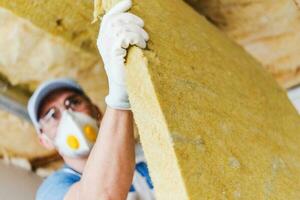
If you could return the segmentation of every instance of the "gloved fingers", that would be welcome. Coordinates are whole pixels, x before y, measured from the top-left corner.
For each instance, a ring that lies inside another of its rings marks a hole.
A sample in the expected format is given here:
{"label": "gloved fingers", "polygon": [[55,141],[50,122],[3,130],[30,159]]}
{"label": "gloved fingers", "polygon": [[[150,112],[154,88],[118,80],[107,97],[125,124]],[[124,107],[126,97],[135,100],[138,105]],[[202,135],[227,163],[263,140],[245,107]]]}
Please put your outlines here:
{"label": "gloved fingers", "polygon": [[130,45],[136,45],[141,48],[145,48],[146,46],[146,42],[142,35],[136,32],[123,32],[120,37],[119,41],[117,41],[115,45],[118,46],[120,45],[121,47],[126,49]]}
{"label": "gloved fingers", "polygon": [[147,32],[142,28],[139,26],[135,24],[125,24],[123,25],[117,29],[114,30],[115,34],[114,33],[114,37],[118,37],[116,38],[123,36],[121,35],[127,32],[132,32],[140,34],[144,40],[148,41],[149,40],[149,36]]}
{"label": "gloved fingers", "polygon": [[145,48],[146,46],[146,42],[142,35],[138,33],[134,32],[128,32],[126,33],[130,36],[127,39],[130,45],[135,45],[141,48]]}
{"label": "gloved fingers", "polygon": [[127,53],[126,49],[129,45],[129,44],[126,39],[122,36],[123,37],[117,37],[115,38],[113,43],[111,44],[112,46],[112,55],[116,56],[120,56],[125,57]]}
{"label": "gloved fingers", "polygon": [[113,28],[109,28],[99,37],[102,37],[100,41],[98,43],[100,47],[101,42],[101,40],[103,44],[105,41],[105,39],[114,42],[112,43],[116,43],[113,41],[119,41],[116,46],[119,45],[124,48],[127,48],[129,44],[127,46],[124,42],[123,38],[126,38],[126,34],[129,33],[135,33],[138,35],[140,35],[143,40],[147,41],[149,40],[149,36],[147,32],[142,28],[137,25],[133,24],[124,24],[124,25],[117,27]]}
{"label": "gloved fingers", "polygon": [[[137,36],[140,38],[134,37],[129,41],[131,45],[135,45],[143,49],[146,47],[146,42],[142,36],[140,35]],[[134,32],[133,34],[135,34]]]}
{"label": "gloved fingers", "polygon": [[125,12],[130,9],[132,5],[132,1],[130,0],[122,0],[121,2],[117,3],[114,7],[110,9],[106,15],[111,15],[119,13]]}
{"label": "gloved fingers", "polygon": [[114,52],[113,52],[116,57],[120,57],[124,58],[125,57],[127,53],[126,49],[125,49],[121,47],[119,48],[114,49]]}
{"label": "gloved fingers", "polygon": [[[135,45],[141,48],[145,48],[146,46],[146,42],[149,38],[149,36],[147,32],[143,29],[137,25],[133,24],[126,24],[122,26],[114,28],[108,28],[101,36],[101,40],[97,40],[97,45],[101,54],[101,56],[104,62],[111,59],[107,56],[112,55],[110,57],[125,57],[127,53],[125,49],[129,47],[129,45]],[[110,48],[109,48],[111,53],[107,52],[108,51],[107,46],[108,48],[110,45]]]}
{"label": "gloved fingers", "polygon": [[144,25],[144,23],[143,19],[129,12],[125,12],[127,13],[122,13],[114,16],[111,18],[109,23],[114,27],[119,26],[125,24],[135,24],[141,27],[145,26]]}
{"label": "gloved fingers", "polygon": [[112,52],[114,56],[116,54],[119,48],[127,49],[129,45],[129,41],[125,38],[129,36],[127,34],[126,36],[123,32],[122,34],[115,38],[115,40],[112,45],[113,52]]}

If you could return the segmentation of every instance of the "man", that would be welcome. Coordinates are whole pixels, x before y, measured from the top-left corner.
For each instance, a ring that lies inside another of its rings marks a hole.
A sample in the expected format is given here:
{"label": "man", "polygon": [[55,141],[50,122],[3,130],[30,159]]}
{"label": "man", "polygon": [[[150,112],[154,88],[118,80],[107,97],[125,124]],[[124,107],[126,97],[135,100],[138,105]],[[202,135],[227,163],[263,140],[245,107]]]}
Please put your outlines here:
{"label": "man", "polygon": [[143,29],[143,20],[127,11],[132,5],[131,0],[124,0],[111,9],[102,19],[97,45],[102,58],[108,79],[109,87],[109,93],[105,99],[107,106],[104,116],[85,94],[82,88],[73,80],[64,78],[48,81],[39,86],[30,99],[28,105],[29,114],[37,131],[41,143],[48,149],[57,149],[64,160],[65,164],[62,168],[47,178],[38,190],[36,200],[73,200],[114,199],[118,200],[127,199],[154,199],[153,188],[141,147],[134,144],[133,125],[133,118],[125,85],[124,58],[127,53],[125,49],[130,45],[136,45],[144,49],[149,36]]}

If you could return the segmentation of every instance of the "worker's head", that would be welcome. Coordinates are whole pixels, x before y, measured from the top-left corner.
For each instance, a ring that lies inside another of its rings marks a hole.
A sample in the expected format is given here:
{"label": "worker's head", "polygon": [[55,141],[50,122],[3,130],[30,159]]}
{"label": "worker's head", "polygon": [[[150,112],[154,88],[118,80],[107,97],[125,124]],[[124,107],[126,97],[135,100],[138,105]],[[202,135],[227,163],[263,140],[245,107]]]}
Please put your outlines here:
{"label": "worker's head", "polygon": [[97,106],[93,104],[89,97],[84,92],[82,88],[74,80],[64,78],[62,79],[57,79],[45,82],[38,87],[30,99],[28,105],[28,109],[29,115],[35,127],[42,145],[49,149],[53,149],[56,148],[64,156],[81,155],[86,155],[89,151],[96,137],[101,118],[101,113]]}

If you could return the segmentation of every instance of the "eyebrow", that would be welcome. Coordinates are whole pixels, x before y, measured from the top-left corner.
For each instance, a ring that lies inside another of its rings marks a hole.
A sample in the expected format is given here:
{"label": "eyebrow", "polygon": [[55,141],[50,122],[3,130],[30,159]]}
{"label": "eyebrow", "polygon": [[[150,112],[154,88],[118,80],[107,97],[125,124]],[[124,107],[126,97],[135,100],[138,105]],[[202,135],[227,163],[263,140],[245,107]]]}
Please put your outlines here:
{"label": "eyebrow", "polygon": [[77,97],[79,96],[80,98],[81,96],[82,95],[75,93],[73,94],[72,94],[66,97],[64,101],[70,98]]}

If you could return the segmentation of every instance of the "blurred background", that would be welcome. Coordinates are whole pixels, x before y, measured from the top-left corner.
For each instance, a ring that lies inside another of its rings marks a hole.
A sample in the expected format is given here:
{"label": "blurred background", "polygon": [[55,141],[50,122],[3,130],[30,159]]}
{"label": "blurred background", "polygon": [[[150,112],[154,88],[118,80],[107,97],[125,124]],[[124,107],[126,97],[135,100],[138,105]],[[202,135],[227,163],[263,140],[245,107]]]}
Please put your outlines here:
{"label": "blurred background", "polygon": [[[96,48],[96,39],[98,32],[98,23],[92,24],[93,1],[81,0],[49,1],[42,0],[38,1],[32,0],[25,1],[17,0],[0,0],[0,137],[0,199],[33,199],[35,191],[42,179],[50,174],[62,165],[62,161],[56,152],[47,151],[39,143],[34,129],[29,121],[26,109],[27,100],[40,82],[53,78],[65,76],[74,78],[79,82],[103,112],[105,108],[104,97],[107,92],[107,82],[100,57]],[[186,0],[195,10],[203,15],[212,23],[252,55],[277,80],[278,84],[288,92],[291,100],[300,102],[300,92],[298,91],[300,80],[300,0],[279,0],[275,2],[271,0],[258,1],[250,0]],[[18,191],[19,197],[6,195],[15,195],[14,191]]]}

